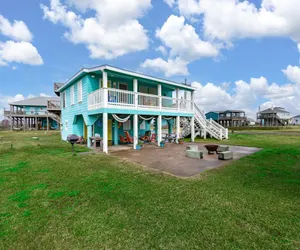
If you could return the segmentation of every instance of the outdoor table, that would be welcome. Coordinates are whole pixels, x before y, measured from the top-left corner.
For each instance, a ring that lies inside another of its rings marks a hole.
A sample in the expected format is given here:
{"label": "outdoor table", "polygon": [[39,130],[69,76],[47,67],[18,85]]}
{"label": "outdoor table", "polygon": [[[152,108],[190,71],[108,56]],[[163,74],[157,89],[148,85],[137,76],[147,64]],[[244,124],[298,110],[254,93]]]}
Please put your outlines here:
{"label": "outdoor table", "polygon": [[91,146],[92,144],[94,148],[97,148],[97,142],[99,142],[99,146],[101,146],[101,144],[102,138],[100,137],[92,137],[88,138],[90,139]]}

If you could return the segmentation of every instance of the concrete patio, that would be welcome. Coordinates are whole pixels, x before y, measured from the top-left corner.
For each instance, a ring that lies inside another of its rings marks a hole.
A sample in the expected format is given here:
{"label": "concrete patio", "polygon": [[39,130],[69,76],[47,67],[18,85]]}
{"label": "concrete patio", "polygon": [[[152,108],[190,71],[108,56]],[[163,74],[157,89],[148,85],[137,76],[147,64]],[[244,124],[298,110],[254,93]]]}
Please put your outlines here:
{"label": "concrete patio", "polygon": [[[133,161],[147,167],[180,177],[190,177],[210,169],[216,168],[229,163],[230,161],[224,161],[218,160],[218,156],[216,154],[212,155],[208,155],[206,148],[204,148],[204,144],[194,143],[198,145],[200,150],[204,152],[203,159],[195,159],[186,157],[185,154],[186,146],[193,143],[176,144],[172,143],[167,143],[164,148],[160,148],[155,145],[145,145],[141,151],[137,151],[132,149],[128,150],[115,150],[117,151],[112,150],[109,154]],[[255,148],[236,146],[229,146],[231,151],[233,152],[233,160],[236,160],[246,156],[254,153],[260,150],[259,148]]]}

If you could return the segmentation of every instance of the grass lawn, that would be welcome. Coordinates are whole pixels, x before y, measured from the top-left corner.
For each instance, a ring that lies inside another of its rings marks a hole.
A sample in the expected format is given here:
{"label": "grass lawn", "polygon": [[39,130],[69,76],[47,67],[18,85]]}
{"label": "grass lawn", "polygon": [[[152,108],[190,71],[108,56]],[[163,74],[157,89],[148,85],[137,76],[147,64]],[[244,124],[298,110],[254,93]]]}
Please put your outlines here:
{"label": "grass lawn", "polygon": [[[180,179],[147,170],[137,165],[114,157],[103,155],[89,155],[79,154],[72,156],[69,143],[59,141],[59,135],[54,133],[39,133],[40,140],[32,140],[35,132],[17,133],[0,132],[0,173],[0,249],[300,249],[300,136],[256,135],[233,134],[226,143],[231,144],[260,147],[265,149],[224,167],[206,172],[196,178]],[[84,147],[77,146],[76,151],[87,151]]]}

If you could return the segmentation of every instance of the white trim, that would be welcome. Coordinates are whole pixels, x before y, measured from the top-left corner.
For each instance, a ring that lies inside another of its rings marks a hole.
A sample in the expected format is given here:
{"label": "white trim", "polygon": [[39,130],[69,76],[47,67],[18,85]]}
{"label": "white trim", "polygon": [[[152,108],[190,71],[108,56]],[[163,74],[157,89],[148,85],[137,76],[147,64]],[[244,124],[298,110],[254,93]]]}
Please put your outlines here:
{"label": "white trim", "polygon": [[110,70],[115,72],[132,76],[153,81],[170,85],[178,87],[195,91],[197,89],[196,88],[188,86],[171,81],[166,80],[142,74],[142,73],[133,72],[123,69],[116,68],[108,65],[103,65],[105,66],[101,66],[93,68],[84,68],[82,69],[73,76],[62,86],[56,91],[59,92],[75,79],[83,73],[91,73],[97,71]]}

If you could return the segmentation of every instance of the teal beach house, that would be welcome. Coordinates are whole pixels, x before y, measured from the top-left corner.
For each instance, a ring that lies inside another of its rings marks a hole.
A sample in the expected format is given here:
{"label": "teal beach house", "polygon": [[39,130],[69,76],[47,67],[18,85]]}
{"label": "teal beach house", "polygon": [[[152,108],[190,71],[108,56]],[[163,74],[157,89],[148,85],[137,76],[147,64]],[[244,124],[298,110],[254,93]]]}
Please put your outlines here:
{"label": "teal beach house", "polygon": [[123,138],[129,136],[132,140],[133,147],[136,148],[140,137],[150,130],[150,125],[154,123],[155,139],[158,145],[163,140],[162,129],[163,124],[168,124],[168,133],[172,133],[172,128],[175,128],[177,141],[182,136],[190,135],[193,141],[196,135],[202,133],[205,137],[207,133],[219,139],[226,138],[226,130],[219,125],[206,119],[203,113],[194,103],[193,99],[195,88],[187,85],[143,74],[122,69],[107,65],[91,68],[83,68],[73,76],[66,82],[60,85],[56,92],[60,95],[61,101],[61,135],[63,140],[66,140],[69,134],[75,134],[85,138],[89,147],[91,146],[91,139],[96,135],[101,136],[103,152],[108,153],[108,145],[117,145],[121,143]]}
{"label": "teal beach house", "polygon": [[9,110],[4,110],[4,116],[10,120],[11,130],[60,130],[60,99],[57,97],[33,97],[35,98],[30,98],[20,101],[9,103],[10,107]]}

